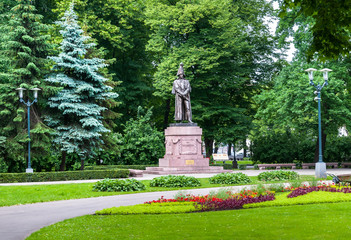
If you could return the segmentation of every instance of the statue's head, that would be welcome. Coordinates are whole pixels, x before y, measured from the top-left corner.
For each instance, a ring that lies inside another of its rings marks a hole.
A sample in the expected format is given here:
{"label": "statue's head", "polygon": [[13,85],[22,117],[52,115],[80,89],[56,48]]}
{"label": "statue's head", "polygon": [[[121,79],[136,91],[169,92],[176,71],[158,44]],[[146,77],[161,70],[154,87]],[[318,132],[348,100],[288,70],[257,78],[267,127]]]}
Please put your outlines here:
{"label": "statue's head", "polygon": [[177,76],[182,79],[186,76],[185,75],[183,67],[183,63],[180,63],[179,70],[178,68]]}

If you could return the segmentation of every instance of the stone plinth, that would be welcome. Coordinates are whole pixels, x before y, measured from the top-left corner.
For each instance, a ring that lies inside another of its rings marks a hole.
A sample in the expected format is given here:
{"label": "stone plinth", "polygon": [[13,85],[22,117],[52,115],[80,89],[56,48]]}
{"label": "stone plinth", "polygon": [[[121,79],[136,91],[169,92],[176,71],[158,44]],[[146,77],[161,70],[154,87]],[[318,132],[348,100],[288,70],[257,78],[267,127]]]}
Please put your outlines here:
{"label": "stone plinth", "polygon": [[202,156],[202,142],[201,138],[203,130],[194,123],[184,123],[186,124],[176,123],[165,129],[165,147],[166,151],[164,157],[159,160],[159,167],[147,167],[145,173],[160,174],[195,173],[225,172],[222,167],[209,167],[209,159]]}
{"label": "stone plinth", "polygon": [[165,129],[165,138],[166,152],[163,159],[159,159],[159,167],[182,167],[209,166],[209,160],[203,157],[201,149],[202,142],[201,138],[202,134],[202,129],[197,126],[193,126],[172,126]]}
{"label": "stone plinth", "polygon": [[326,170],[326,163],[324,162],[317,162],[315,166],[315,172],[316,178],[325,178],[327,177]]}

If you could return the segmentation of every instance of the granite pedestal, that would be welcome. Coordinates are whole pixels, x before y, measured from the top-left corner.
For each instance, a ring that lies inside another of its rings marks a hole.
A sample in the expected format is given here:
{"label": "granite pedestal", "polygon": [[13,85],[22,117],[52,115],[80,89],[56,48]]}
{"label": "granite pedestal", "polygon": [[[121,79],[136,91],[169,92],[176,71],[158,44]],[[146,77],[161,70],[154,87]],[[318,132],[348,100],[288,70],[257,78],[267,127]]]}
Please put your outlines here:
{"label": "granite pedestal", "polygon": [[202,142],[201,138],[202,134],[202,129],[194,123],[179,123],[177,124],[171,124],[165,131],[165,144],[166,152],[163,158],[159,160],[159,167],[148,167],[144,173],[155,174],[172,174],[195,173],[205,173],[228,172],[221,167],[209,167],[209,158],[204,158],[202,154]]}

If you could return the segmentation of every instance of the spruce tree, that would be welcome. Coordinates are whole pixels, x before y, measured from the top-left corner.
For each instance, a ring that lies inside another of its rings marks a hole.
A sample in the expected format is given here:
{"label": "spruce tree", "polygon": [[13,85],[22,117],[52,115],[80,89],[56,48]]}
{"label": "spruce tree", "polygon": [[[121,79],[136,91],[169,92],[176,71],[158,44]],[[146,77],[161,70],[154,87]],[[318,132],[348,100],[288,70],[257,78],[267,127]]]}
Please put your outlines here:
{"label": "spruce tree", "polygon": [[103,124],[103,118],[102,114],[105,109],[103,102],[107,99],[117,97],[117,94],[110,92],[112,88],[106,85],[107,78],[102,76],[99,71],[107,66],[104,59],[96,58],[86,59],[87,51],[95,45],[94,43],[86,43],[90,36],[85,36],[83,31],[77,21],[77,16],[73,9],[73,4],[71,4],[69,10],[66,11],[63,18],[56,23],[62,27],[61,33],[63,40],[60,45],[61,53],[57,56],[49,58],[56,63],[53,68],[53,74],[45,80],[62,88],[56,96],[49,98],[49,104],[55,113],[48,117],[48,124],[56,130],[54,142],[59,145],[64,157],[66,153],[78,153],[81,159],[81,169],[84,169],[84,160],[94,155],[99,150],[99,146],[102,142],[102,134],[110,131]]}
{"label": "spruce tree", "polygon": [[[0,98],[0,136],[5,140],[2,144],[2,149],[0,158],[5,170],[11,172],[22,171],[25,167],[25,159],[27,135],[26,113],[27,109],[24,105],[19,103],[19,99],[15,89],[19,87],[23,87],[27,89],[38,87],[47,90],[44,92],[49,94],[50,90],[46,88],[42,80],[48,69],[48,61],[47,56],[51,46],[48,42],[50,36],[46,34],[48,26],[41,23],[42,16],[36,13],[36,9],[29,0],[20,0],[16,1],[0,1],[5,10],[0,12]],[[45,107],[43,96],[38,104],[34,104],[31,108],[31,131],[34,144],[32,145],[33,155],[39,158],[49,154],[50,135],[50,131],[40,119]],[[24,97],[33,101],[31,93]]]}

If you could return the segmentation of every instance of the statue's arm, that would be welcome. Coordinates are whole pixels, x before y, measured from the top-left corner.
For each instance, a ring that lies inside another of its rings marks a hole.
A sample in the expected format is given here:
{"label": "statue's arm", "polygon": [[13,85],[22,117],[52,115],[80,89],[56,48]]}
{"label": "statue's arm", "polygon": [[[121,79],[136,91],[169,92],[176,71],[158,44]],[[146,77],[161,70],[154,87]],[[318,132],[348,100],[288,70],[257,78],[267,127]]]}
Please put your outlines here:
{"label": "statue's arm", "polygon": [[189,93],[190,91],[191,93],[191,87],[189,82],[187,82],[187,87],[183,94],[182,93],[183,96]]}
{"label": "statue's arm", "polygon": [[171,92],[174,96],[176,93],[176,89],[175,82],[173,82],[172,92]]}

